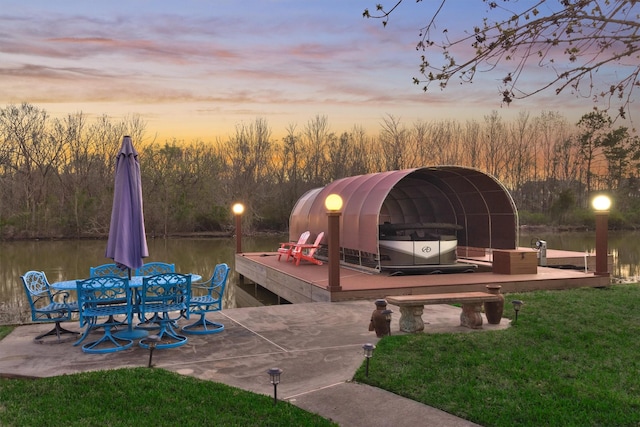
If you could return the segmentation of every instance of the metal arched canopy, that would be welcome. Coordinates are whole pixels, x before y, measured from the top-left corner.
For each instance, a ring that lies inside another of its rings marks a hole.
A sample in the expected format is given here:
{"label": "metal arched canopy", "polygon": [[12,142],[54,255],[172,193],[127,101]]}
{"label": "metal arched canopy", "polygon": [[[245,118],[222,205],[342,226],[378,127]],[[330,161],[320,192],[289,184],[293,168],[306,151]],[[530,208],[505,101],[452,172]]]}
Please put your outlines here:
{"label": "metal arched canopy", "polygon": [[329,194],[339,194],[343,200],[340,230],[340,244],[342,248],[379,255],[378,237],[381,224],[400,227],[404,224],[449,225],[457,237],[459,246],[478,248],[516,249],[518,241],[518,219],[516,207],[511,196],[504,186],[492,176],[476,169],[457,166],[433,166],[419,168],[375,173],[339,179],[324,187],[310,190],[299,199],[293,209],[290,218],[290,239],[295,242],[301,233],[308,230],[314,235],[325,231],[325,245],[327,236],[327,212],[323,202]]}

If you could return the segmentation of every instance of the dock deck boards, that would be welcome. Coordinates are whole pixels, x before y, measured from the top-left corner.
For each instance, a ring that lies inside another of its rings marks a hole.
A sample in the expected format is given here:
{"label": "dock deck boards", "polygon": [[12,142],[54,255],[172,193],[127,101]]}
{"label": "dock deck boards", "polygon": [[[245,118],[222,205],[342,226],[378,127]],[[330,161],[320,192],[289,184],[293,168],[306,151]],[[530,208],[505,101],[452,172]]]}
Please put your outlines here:
{"label": "dock deck boards", "polygon": [[[600,287],[610,285],[610,276],[597,276],[590,272],[546,267],[537,267],[537,274],[526,274],[508,275],[489,272],[457,273],[414,275],[390,275],[386,273],[372,273],[358,270],[342,265],[340,269],[340,283],[343,290],[331,292],[327,291],[328,281],[328,267],[326,263],[319,265],[304,263],[298,266],[291,262],[278,261],[276,252],[235,254],[236,271],[240,274],[292,303],[342,301],[351,300],[384,298],[391,295],[405,295],[485,291],[488,284],[501,284],[503,293],[576,288],[581,287]],[[573,252],[548,250],[547,255],[550,265],[562,265],[564,259],[584,259],[584,254]],[[479,264],[487,260],[478,259]]]}

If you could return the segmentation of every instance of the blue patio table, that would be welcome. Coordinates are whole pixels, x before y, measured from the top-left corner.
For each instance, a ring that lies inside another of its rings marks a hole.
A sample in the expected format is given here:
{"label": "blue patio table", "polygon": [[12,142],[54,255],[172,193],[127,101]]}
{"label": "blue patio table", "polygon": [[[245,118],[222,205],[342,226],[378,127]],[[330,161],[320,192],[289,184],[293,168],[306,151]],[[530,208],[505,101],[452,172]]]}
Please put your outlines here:
{"label": "blue patio table", "polygon": [[[76,281],[84,279],[76,279],[72,280],[69,280],[51,283],[51,287],[52,287],[58,290],[75,291],[77,288]],[[129,282],[129,286],[132,288],[140,288],[142,285],[144,276],[132,276]],[[197,274],[190,274],[192,282],[200,281],[203,278]]]}
{"label": "blue patio table", "polygon": [[[131,299],[133,306],[132,315],[127,321],[128,326],[126,330],[119,332],[113,335],[123,338],[134,339],[142,338],[148,335],[147,331],[133,328],[133,313],[138,311],[137,310],[139,299],[138,293],[136,291]],[[77,288],[77,280],[83,280],[81,279],[74,280],[69,280],[51,283],[51,287],[58,290],[75,291]],[[137,289],[142,287],[144,276],[132,276],[129,282],[129,287],[132,289]],[[197,274],[190,274],[192,283],[200,281],[203,278]]]}

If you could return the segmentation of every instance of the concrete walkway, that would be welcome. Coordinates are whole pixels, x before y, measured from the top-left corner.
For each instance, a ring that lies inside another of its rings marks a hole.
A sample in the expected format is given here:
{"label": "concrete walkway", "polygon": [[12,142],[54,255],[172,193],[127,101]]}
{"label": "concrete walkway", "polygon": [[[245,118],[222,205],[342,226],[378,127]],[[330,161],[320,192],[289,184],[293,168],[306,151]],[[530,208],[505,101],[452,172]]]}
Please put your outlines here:
{"label": "concrete walkway", "polygon": [[[154,366],[203,379],[215,381],[258,393],[272,395],[273,389],[266,372],[272,366],[284,370],[278,390],[279,398],[345,426],[470,426],[474,424],[433,408],[379,389],[350,381],[363,360],[363,343],[377,343],[376,333],[368,331],[369,320],[375,307],[371,300],[335,303],[316,303],[228,309],[209,315],[210,319],[225,324],[225,332],[206,336],[190,335],[188,344],[178,348],[154,351],[153,359]],[[148,365],[149,352],[135,345],[131,349],[114,354],[98,355],[86,354],[70,343],[51,345],[33,343],[33,336],[50,329],[51,325],[25,325],[17,328],[0,343],[0,375],[43,377],[87,371]],[[425,306],[424,318],[427,332],[483,333],[459,326],[460,308],[444,305]],[[488,325],[485,318],[484,331],[509,327],[506,319],[499,325]],[[392,333],[398,333],[398,313],[393,314]],[[67,329],[78,329],[77,323],[67,323]],[[375,355],[370,368],[375,369]]]}

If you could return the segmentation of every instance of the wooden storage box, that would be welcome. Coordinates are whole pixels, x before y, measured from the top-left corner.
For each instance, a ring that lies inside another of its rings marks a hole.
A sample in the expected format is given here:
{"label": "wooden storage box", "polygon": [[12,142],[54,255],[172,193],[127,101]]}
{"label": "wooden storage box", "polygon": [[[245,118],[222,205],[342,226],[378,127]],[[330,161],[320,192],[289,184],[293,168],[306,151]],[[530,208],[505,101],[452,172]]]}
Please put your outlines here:
{"label": "wooden storage box", "polygon": [[516,274],[537,274],[537,252],[524,250],[493,250],[493,273],[498,274],[507,274],[511,275]]}

